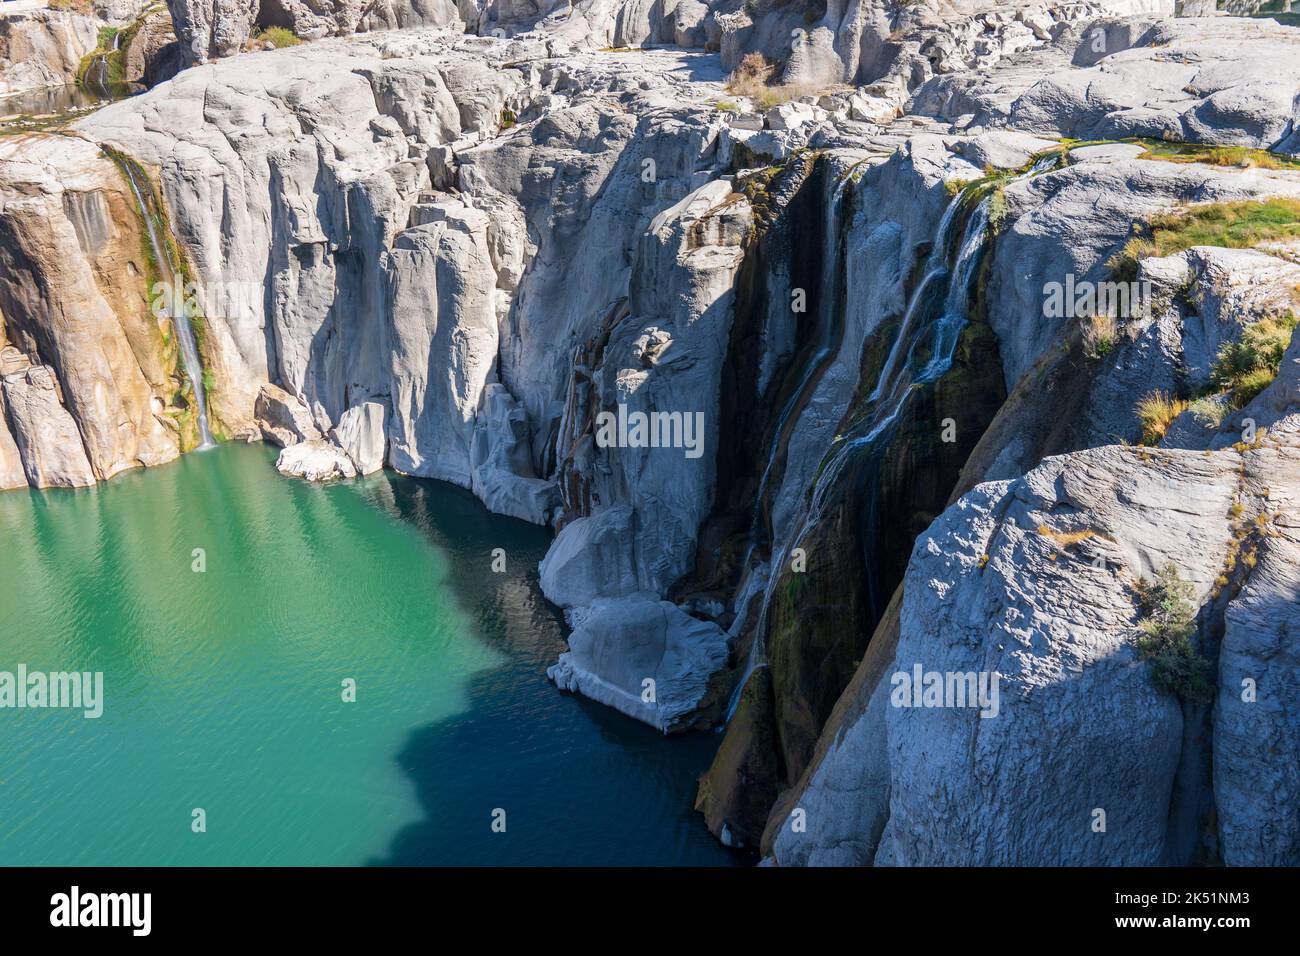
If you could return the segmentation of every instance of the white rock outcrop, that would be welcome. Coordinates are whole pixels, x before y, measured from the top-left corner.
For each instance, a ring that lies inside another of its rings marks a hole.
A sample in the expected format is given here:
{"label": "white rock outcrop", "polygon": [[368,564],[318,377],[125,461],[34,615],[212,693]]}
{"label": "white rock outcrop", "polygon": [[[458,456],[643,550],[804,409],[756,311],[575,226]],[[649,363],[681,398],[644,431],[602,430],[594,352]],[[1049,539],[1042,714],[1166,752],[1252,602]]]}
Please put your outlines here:
{"label": "white rock outcrop", "polygon": [[5,8],[20,6],[6,2],[0,9],[0,97],[74,83],[82,58],[97,47],[99,26],[96,17],[82,13],[46,9],[42,6],[11,11]]}
{"label": "white rock outcrop", "polygon": [[316,482],[355,478],[358,474],[357,467],[346,453],[332,444],[319,440],[309,440],[283,448],[277,458],[276,469],[283,474]]}
{"label": "white rock outcrop", "polygon": [[354,463],[359,474],[366,475],[381,470],[385,459],[385,406],[376,402],[366,402],[348,409],[341,417],[334,435],[335,441]]}
{"label": "white rock outcrop", "polygon": [[657,600],[651,595],[638,595],[596,602],[580,616],[569,638],[569,649],[546,674],[562,689],[580,693],[667,732],[683,729],[707,692],[709,677],[725,663],[727,655],[726,636],[715,624],[695,619],[670,602]]}
{"label": "white rock outcrop", "polygon": [[[1156,690],[1136,649],[1140,612],[1133,585],[1171,562],[1193,589],[1195,602],[1227,622],[1220,665],[1213,789],[1225,860],[1295,861],[1295,843],[1270,799],[1262,803],[1246,791],[1260,785],[1280,799],[1297,787],[1284,761],[1260,758],[1262,741],[1288,739],[1279,705],[1298,672],[1274,656],[1284,633],[1295,626],[1293,504],[1297,491],[1296,448],[1267,446],[1252,450],[1205,453],[1101,448],[1049,460],[1018,481],[983,484],[960,500],[917,543],[908,572],[897,651],[858,719],[842,729],[798,801],[807,814],[807,833],[783,824],[773,847],[778,863],[917,865],[1154,865],[1177,860],[1185,835],[1177,834],[1172,807],[1181,788],[1209,788],[1209,780],[1182,780],[1185,710],[1172,695]],[[917,663],[927,672],[1000,674],[998,713],[985,719],[975,707],[894,706],[892,674],[910,673]],[[1235,598],[1220,597],[1219,579],[1236,538],[1254,517],[1237,518],[1238,501],[1274,529],[1250,542],[1259,556]],[[1239,698],[1243,674],[1268,682],[1267,700],[1246,707]],[[1289,835],[1275,843],[1261,839],[1265,817]],[[1105,831],[1093,826],[1104,810]]]}
{"label": "white rock outcrop", "polygon": [[[1253,250],[1193,248],[1136,265],[1156,294],[1150,314],[1127,317],[1103,354],[1082,354],[1078,317],[1047,314],[1045,289],[1069,278],[1093,282],[1148,218],[1189,204],[1300,197],[1293,169],[1249,169],[1151,158],[1135,143],[1093,145],[998,182],[982,213],[953,201],[950,185],[1020,171],[1061,138],[1150,136],[1296,152],[1296,31],[1220,16],[1187,23],[1164,1],[1040,3],[855,0],[806,23],[799,5],[581,0],[575,4],[173,0],[176,30],[196,64],[161,86],[50,133],[0,140],[0,484],[85,485],[188,448],[191,411],[168,325],[156,315],[142,220],[118,160],[157,190],[204,307],[200,344],[212,419],[222,435],[261,436],[283,446],[277,468],[319,482],[370,474],[382,466],[471,489],[492,510],[556,528],[539,585],[574,627],[550,678],[667,732],[715,720],[758,628],[780,601],[789,645],[799,643],[799,593],[777,586],[787,549],[824,522],[855,523],[812,507],[830,450],[882,406],[870,377],[960,340],[965,351],[899,393],[935,399],[936,410],[898,402],[900,428],[925,428],[973,379],[1006,398],[942,514],[951,474],[935,500],[909,514],[907,542],[929,521],[906,573],[895,646],[873,652],[871,681],[863,676],[799,782],[777,781],[807,814],[807,832],[776,830],[773,858],[782,864],[1189,863],[1195,844],[1230,862],[1293,862],[1295,386],[1300,372],[1293,343],[1275,382],[1212,428],[1186,414],[1166,434],[1163,448],[1138,450],[1135,401],[1155,388],[1192,393],[1206,386],[1217,351],[1252,323],[1285,307],[1298,280],[1294,242]],[[1137,581],[1175,563],[1201,615],[1198,648],[1220,671],[1214,708],[1181,703],[1155,687],[1138,652]],[[999,715],[891,705],[887,676],[919,664],[925,671],[998,672]],[[959,247],[971,266],[968,308],[891,360],[890,344],[908,322],[964,297],[942,294]],[[782,61],[780,104],[727,92],[726,75],[748,52]],[[830,701],[799,729],[810,745],[858,655],[834,646],[806,669]],[[774,712],[813,707],[801,699],[799,663],[777,652],[767,661]],[[251,30],[286,25],[312,42],[282,50],[244,52]],[[1246,677],[1261,693],[1253,706],[1232,696]],[[1213,835],[1197,829],[1207,806],[1218,820]]]}

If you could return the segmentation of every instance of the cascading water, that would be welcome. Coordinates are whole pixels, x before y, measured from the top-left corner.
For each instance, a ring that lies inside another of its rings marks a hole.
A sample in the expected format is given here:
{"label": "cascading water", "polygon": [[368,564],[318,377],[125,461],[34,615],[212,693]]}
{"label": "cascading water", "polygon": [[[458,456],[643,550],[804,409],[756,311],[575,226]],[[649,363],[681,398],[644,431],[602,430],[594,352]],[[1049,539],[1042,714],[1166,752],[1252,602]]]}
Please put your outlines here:
{"label": "cascading water", "polygon": [[125,173],[144,222],[151,249],[162,275],[163,282],[169,291],[169,312],[180,348],[184,369],[190,381],[196,406],[201,449],[215,445],[210,429],[202,366],[194,334],[188,318],[182,309],[178,311],[173,303],[182,297],[170,293],[174,289],[178,270],[174,269],[169,255],[158,234],[151,206],[145,199],[146,191],[137,180],[137,174],[131,162],[121,162],[121,166]]}
{"label": "cascading water", "polygon": [[[781,411],[774,430],[771,450],[761,478],[756,496],[747,552],[742,565],[751,576],[765,573],[768,566],[750,567],[756,544],[763,535],[764,505],[771,476],[780,454],[787,446],[789,428],[803,410],[812,391],[838,350],[843,330],[842,311],[839,307],[839,284],[841,273],[841,217],[845,193],[852,180],[851,169],[840,176],[833,186],[824,225],[822,248],[823,257],[818,299],[820,337],[815,352],[806,363],[802,377]],[[760,610],[760,626],[741,675],[728,702],[726,721],[730,720],[739,704],[742,691],[753,672],[766,663],[762,640],[763,615],[766,611],[766,596]],[[754,589],[746,580],[745,606],[754,595]]]}
{"label": "cascading water", "polygon": [[755,528],[762,521],[763,505],[773,468],[786,444],[784,439],[793,416],[803,409],[811,391],[819,380],[827,364],[837,351],[843,328],[838,302],[838,285],[840,270],[841,215],[844,193],[851,180],[850,175],[844,175],[835,183],[825,222],[822,271],[819,303],[821,336],[816,353],[807,363],[803,376],[780,414],[772,443],[772,450],[761,478],[756,498],[754,520]]}
{"label": "cascading water", "polygon": [[[965,189],[951,200],[938,224],[920,282],[910,296],[893,343],[866,405],[866,414],[828,451],[829,459],[816,481],[801,524],[783,546],[778,560],[773,561],[763,591],[752,649],[728,706],[727,721],[734,715],[742,690],[750,675],[767,662],[764,641],[775,590],[793,551],[821,521],[826,506],[848,463],[861,453],[870,453],[871,447],[885,439],[918,386],[935,382],[951,368],[955,351],[968,318],[971,287],[988,238],[991,197],[980,199],[967,217],[959,245],[952,251],[953,230],[963,209],[969,209],[975,192]],[[1054,154],[1040,160],[1020,178],[1032,176],[1054,166],[1060,158]],[[807,375],[782,415],[781,430],[809,384]],[[946,283],[941,308],[935,308],[936,283]],[[820,360],[810,363],[810,370],[821,365]],[[762,492],[756,508],[763,508]],[[768,476],[765,471],[762,484],[766,486]],[[838,219],[838,209],[830,218]],[[832,266],[838,269],[838,256]]]}
{"label": "cascading water", "polygon": [[96,54],[91,66],[85,73],[88,80],[93,74],[94,80],[94,85],[101,99],[110,100],[114,98],[113,91],[109,78],[109,60],[111,55],[119,50],[121,39],[121,30],[114,32],[110,49],[100,52]]}

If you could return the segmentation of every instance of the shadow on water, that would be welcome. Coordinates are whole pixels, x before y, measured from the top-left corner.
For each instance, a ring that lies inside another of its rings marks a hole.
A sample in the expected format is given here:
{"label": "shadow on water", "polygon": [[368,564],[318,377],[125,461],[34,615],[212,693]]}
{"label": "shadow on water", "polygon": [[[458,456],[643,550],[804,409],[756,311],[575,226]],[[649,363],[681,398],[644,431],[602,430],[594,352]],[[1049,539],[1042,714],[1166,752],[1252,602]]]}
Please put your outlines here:
{"label": "shadow on water", "polygon": [[[503,658],[501,665],[475,675],[466,689],[469,705],[459,714],[413,731],[395,759],[412,783],[425,818],[398,831],[385,858],[370,860],[371,865],[738,865],[751,861],[717,844],[692,808],[697,776],[708,766],[720,738],[708,733],[666,738],[652,728],[585,699],[560,693],[545,677],[545,670],[565,648],[563,618],[540,594],[537,567],[552,537],[546,529],[489,513],[472,494],[444,483],[384,473],[363,486],[363,494],[384,509],[417,527],[450,557],[450,585],[481,639]],[[494,548],[505,549],[506,571],[491,571]],[[505,810],[506,832],[492,832],[493,813]]]}

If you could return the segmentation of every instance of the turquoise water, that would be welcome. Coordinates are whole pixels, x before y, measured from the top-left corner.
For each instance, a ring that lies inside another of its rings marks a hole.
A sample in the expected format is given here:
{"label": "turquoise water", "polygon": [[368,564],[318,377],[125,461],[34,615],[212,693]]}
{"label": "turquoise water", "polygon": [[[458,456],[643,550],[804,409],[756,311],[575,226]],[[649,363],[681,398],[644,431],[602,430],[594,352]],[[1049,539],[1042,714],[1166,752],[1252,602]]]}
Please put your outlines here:
{"label": "turquoise water", "polygon": [[[708,734],[671,739],[598,705],[557,692],[543,674],[564,646],[560,621],[536,588],[536,568],[550,538],[545,530],[489,513],[468,494],[448,485],[389,475],[322,487],[280,477],[273,469],[274,452],[262,446],[228,445],[86,490],[0,493],[0,669],[103,671],[104,716],[86,720],[78,710],[0,709],[0,863],[11,865],[507,864],[684,865],[739,862],[714,842],[691,809],[695,777],[707,766],[718,739]],[[493,548],[506,550],[506,573],[491,572]],[[202,808],[207,831],[193,832],[194,810]],[[346,679],[356,681],[356,702],[343,700]],[[505,833],[491,829],[497,809],[505,810]],[[194,549],[203,549],[206,571],[195,572]]]}

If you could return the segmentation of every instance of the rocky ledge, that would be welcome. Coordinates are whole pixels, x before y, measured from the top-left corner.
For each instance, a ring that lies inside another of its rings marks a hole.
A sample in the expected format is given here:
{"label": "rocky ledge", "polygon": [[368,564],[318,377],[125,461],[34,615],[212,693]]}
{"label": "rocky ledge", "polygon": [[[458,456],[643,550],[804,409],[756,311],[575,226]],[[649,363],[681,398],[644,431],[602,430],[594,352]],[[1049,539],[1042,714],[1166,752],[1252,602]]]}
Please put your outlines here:
{"label": "rocky ledge", "polygon": [[[344,480],[385,467],[470,488],[491,510],[555,528],[540,584],[573,628],[551,680],[669,733],[726,724],[717,758],[701,782],[697,805],[719,838],[789,864],[1300,862],[1289,816],[1297,727],[1287,705],[1296,670],[1296,316],[1300,311],[1300,31],[1263,18],[1208,16],[1204,5],[1166,2],[997,3],[871,0],[839,5],[683,1],[651,8],[599,0],[548,10],[501,5],[369,6],[214,1],[170,5],[191,64],[170,80],[55,131],[0,138],[0,484],[82,485],[171,459],[211,436],[280,444],[279,470],[307,480]],[[914,674],[969,675],[978,706],[935,706],[899,687]],[[272,26],[310,42],[247,53],[252,32]]]}

